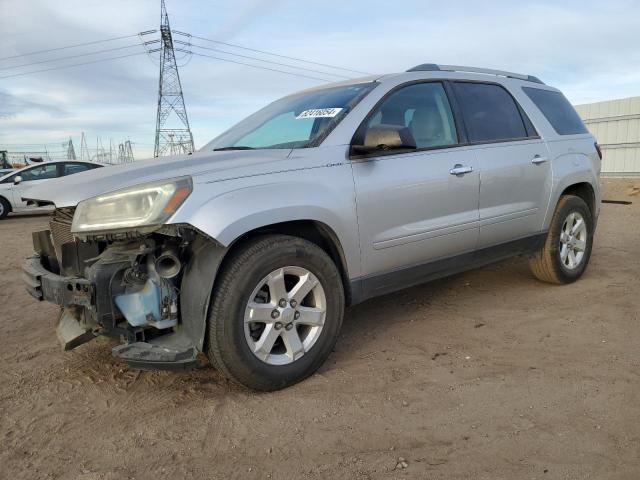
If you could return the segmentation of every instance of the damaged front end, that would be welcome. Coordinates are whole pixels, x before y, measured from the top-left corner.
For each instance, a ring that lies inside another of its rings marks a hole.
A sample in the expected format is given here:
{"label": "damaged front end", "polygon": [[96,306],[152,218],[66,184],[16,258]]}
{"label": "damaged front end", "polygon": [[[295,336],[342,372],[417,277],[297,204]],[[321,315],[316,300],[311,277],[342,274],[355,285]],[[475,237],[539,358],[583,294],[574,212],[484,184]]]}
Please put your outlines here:
{"label": "damaged front end", "polygon": [[91,235],[76,238],[70,233],[74,208],[62,208],[55,211],[49,229],[32,234],[36,255],[27,258],[23,266],[23,278],[28,292],[37,299],[53,302],[62,307],[57,332],[65,350],[70,350],[100,335],[118,338],[124,342],[113,349],[113,354],[136,368],[182,369],[195,365],[197,353],[203,350],[207,311],[216,271],[226,249],[188,226],[165,225],[151,232],[122,232],[115,234]]}

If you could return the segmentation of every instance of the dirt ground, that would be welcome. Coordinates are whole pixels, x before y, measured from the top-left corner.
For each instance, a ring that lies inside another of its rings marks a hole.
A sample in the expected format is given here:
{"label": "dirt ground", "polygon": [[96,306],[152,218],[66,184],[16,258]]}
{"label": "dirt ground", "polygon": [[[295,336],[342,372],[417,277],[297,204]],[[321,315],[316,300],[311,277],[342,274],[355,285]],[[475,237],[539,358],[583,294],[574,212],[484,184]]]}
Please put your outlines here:
{"label": "dirt ground", "polygon": [[636,479],[640,478],[640,249],[640,180],[607,180],[604,198],[633,201],[632,205],[604,204],[591,263],[583,279],[569,286],[553,286],[536,281],[521,258],[369,301],[349,310],[335,353],[318,373],[299,385],[277,393],[255,394],[229,384],[209,366],[183,373],[133,371],[110,356],[112,341],[100,338],[72,352],[62,352],[55,337],[56,306],[36,302],[24,292],[18,277],[21,261],[31,250],[30,232],[45,226],[47,216],[14,216],[0,222],[1,262],[0,271],[0,479],[145,479],[149,478],[200,479],[338,479]]}

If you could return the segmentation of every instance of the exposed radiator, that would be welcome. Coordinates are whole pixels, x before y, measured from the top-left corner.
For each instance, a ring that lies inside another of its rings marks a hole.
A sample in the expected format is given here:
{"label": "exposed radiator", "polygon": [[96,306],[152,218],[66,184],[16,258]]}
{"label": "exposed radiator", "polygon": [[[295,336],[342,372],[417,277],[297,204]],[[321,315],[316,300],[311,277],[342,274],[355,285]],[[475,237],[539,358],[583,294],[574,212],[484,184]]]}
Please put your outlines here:
{"label": "exposed radiator", "polygon": [[71,232],[71,228],[75,207],[68,207],[56,209],[50,222],[50,227],[53,245],[58,259],[61,262],[61,246],[65,243],[74,241],[74,238]]}

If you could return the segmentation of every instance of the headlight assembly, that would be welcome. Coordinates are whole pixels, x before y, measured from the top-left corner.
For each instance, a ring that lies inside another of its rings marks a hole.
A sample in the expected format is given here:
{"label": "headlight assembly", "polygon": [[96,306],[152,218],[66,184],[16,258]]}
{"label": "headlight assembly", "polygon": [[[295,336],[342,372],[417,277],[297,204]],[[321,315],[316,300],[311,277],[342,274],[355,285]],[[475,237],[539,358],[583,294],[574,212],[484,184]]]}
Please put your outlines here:
{"label": "headlight assembly", "polygon": [[192,192],[192,182],[190,177],[182,177],[177,179],[165,180],[139,185],[108,193],[80,202],[76,208],[72,224],[72,232],[78,234],[97,232],[106,232],[137,227],[160,225],[170,218]]}

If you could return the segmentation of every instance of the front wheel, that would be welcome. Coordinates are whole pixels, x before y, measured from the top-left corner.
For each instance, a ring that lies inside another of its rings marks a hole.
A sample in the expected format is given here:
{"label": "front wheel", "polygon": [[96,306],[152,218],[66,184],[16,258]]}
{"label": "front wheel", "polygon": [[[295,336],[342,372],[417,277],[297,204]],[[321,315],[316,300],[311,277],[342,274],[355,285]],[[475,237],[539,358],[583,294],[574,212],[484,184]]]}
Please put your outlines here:
{"label": "front wheel", "polygon": [[208,320],[208,355],[213,364],[233,381],[252,389],[267,391],[285,388],[309,376],[319,368],[333,349],[341,327],[344,309],[344,293],[340,273],[329,256],[315,244],[299,238],[281,235],[271,235],[258,238],[232,252],[224,267],[216,284]]}
{"label": "front wheel", "polygon": [[11,209],[11,207],[8,201],[1,197],[0,198],[0,219],[2,219],[6,217],[9,213]]}
{"label": "front wheel", "polygon": [[581,277],[587,267],[590,257],[593,243],[594,223],[592,214],[586,203],[580,197],[569,195],[561,197],[556,208],[545,243],[538,252],[534,254],[530,261],[530,266],[533,273],[538,279],[551,283],[562,284],[571,283]]}

